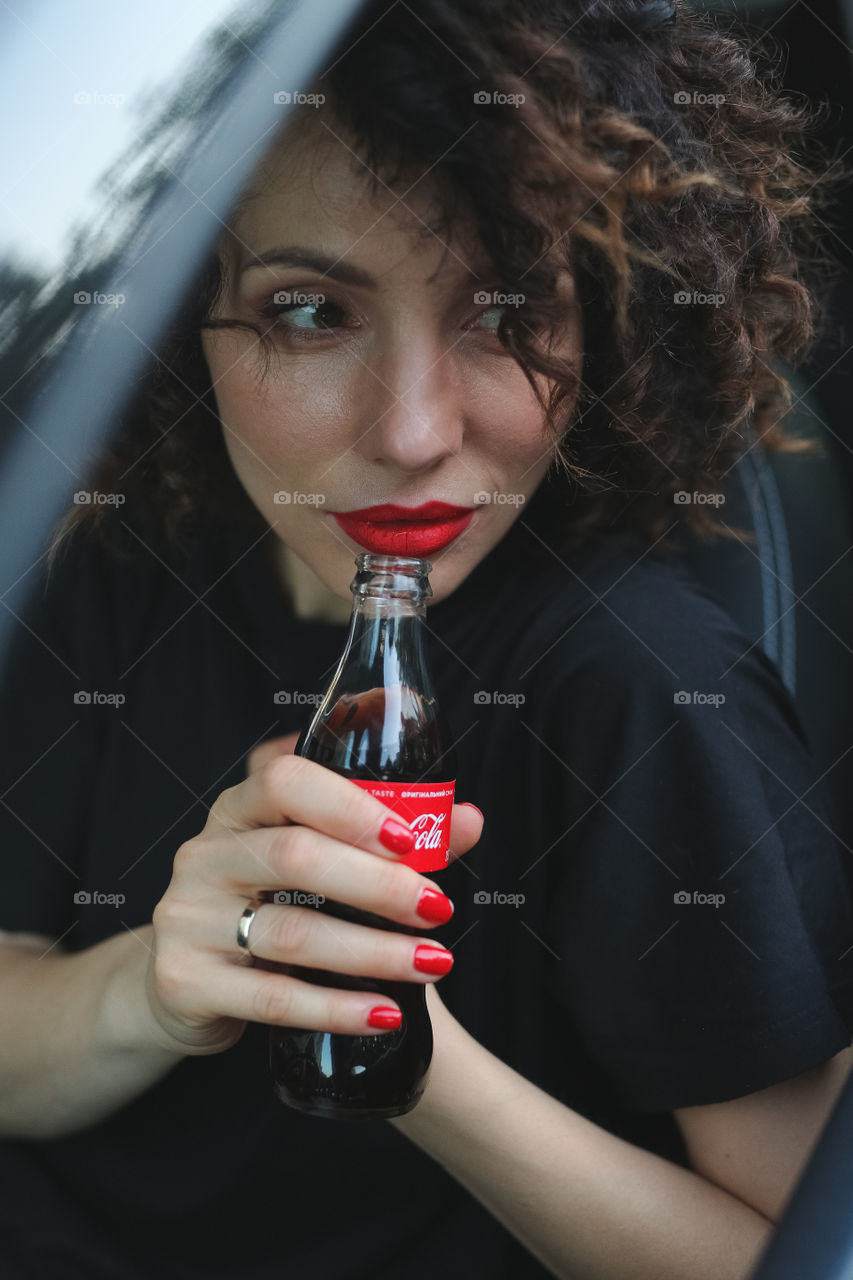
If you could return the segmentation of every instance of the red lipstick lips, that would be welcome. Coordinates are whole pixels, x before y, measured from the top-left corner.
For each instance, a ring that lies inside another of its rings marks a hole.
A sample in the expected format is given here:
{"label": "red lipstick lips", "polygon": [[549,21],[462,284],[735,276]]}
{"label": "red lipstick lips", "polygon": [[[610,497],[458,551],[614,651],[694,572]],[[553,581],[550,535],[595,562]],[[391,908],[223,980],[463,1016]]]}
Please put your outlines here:
{"label": "red lipstick lips", "polygon": [[473,516],[475,508],[453,506],[442,502],[432,501],[415,508],[384,504],[347,512],[330,512],[342,530],[354,541],[366,550],[378,554],[401,554],[418,557],[428,556],[447,546],[466,529]]}

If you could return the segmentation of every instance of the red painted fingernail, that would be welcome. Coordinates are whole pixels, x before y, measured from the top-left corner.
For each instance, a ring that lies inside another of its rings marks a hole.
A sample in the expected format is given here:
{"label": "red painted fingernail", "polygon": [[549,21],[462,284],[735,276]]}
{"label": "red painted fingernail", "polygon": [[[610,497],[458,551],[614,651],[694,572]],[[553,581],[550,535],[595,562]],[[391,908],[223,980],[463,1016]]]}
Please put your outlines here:
{"label": "red painted fingernail", "polygon": [[431,923],[443,923],[450,919],[454,910],[452,901],[442,893],[428,886],[422,892],[416,906],[416,912],[423,918]]}
{"label": "red painted fingernail", "polygon": [[484,821],[484,816],[481,810],[475,805],[471,802],[461,802],[461,807],[469,807],[474,808],[479,815]]}
{"label": "red painted fingernail", "polygon": [[415,843],[415,836],[411,829],[402,823],[392,818],[387,818],[379,831],[379,840],[389,850],[397,854],[407,854],[413,850]]}
{"label": "red painted fingernail", "polygon": [[420,945],[415,950],[413,965],[418,970],[426,973],[444,975],[453,967],[453,955],[446,949],[429,945]]}
{"label": "red painted fingernail", "polygon": [[402,1013],[397,1009],[389,1007],[374,1007],[370,1012],[367,1019],[368,1025],[377,1028],[394,1028],[400,1025],[402,1018]]}

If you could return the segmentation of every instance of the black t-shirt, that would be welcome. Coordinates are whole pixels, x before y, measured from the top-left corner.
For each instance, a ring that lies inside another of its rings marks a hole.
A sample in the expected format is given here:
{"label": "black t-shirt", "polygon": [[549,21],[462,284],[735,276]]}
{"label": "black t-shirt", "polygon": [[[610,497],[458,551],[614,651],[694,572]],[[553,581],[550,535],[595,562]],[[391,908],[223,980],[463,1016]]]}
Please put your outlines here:
{"label": "black t-shirt", "polygon": [[[790,698],[775,667],[686,572],[625,534],[601,536],[555,558],[520,523],[447,600],[428,609],[429,653],[439,698],[458,744],[457,799],[476,802],[486,816],[480,844],[436,877],[456,904],[454,919],[431,932],[455,952],[455,968],[439,985],[446,1005],[478,1041],[540,1088],[628,1141],[687,1165],[672,1109],[730,1099],[773,1085],[825,1060],[849,1044],[853,1027],[853,912],[830,813]],[[205,532],[186,567],[152,545],[147,529],[122,512],[114,526],[132,555],[117,561],[80,531],[35,597],[0,678],[0,928],[50,934],[74,951],[151,920],[180,844],[200,831],[216,795],[244,779],[246,754],[261,740],[302,727],[342,651],[346,626],[296,619],[272,565],[273,531],[237,521]],[[251,1023],[237,1046],[217,1056],[184,1058],[156,1085],[100,1123],[58,1140],[0,1142],[0,1268],[5,1276],[125,1280],[323,1276],[323,1280],[417,1280],[481,1276],[544,1277],[547,1271],[447,1172],[386,1122],[346,1124],[308,1118],[279,1104],[270,1090],[266,1026]]]}

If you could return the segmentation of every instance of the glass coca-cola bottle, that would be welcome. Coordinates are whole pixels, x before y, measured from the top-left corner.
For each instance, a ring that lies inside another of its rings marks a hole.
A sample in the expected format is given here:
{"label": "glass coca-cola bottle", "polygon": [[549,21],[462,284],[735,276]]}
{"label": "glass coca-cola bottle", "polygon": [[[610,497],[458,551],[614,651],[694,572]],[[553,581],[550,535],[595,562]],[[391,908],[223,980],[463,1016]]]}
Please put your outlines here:
{"label": "glass coca-cola bottle", "polygon": [[[447,866],[450,819],[456,772],[455,752],[433,688],[424,646],[426,602],[431,596],[429,561],[412,557],[366,553],[356,556],[357,575],[352,583],[353,609],[345,649],[326,693],[296,744],[296,754],[320,763],[365,788],[409,822],[416,832],[416,848],[400,860],[420,871],[433,872]],[[270,1030],[270,1064],[276,1093],[281,1101],[311,1115],[335,1118],[386,1118],[406,1113],[416,1105],[426,1086],[433,1045],[424,985],[276,964],[275,968],[307,981],[343,989],[369,991],[394,998],[404,1015],[399,1028],[379,1034],[351,1035],[277,1026]],[[339,919],[411,934],[412,927],[327,899],[316,908]]]}

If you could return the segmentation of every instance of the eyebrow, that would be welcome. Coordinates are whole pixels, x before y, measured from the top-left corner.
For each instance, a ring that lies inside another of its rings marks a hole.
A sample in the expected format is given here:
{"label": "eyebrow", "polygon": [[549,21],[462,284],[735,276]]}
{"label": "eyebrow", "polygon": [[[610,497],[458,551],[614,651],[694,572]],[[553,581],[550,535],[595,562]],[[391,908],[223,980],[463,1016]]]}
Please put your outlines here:
{"label": "eyebrow", "polygon": [[240,267],[241,274],[253,268],[276,265],[303,268],[309,268],[340,282],[373,290],[377,287],[376,280],[368,273],[361,269],[334,258],[319,254],[301,246],[280,246],[261,254],[253,255],[253,259]]}

